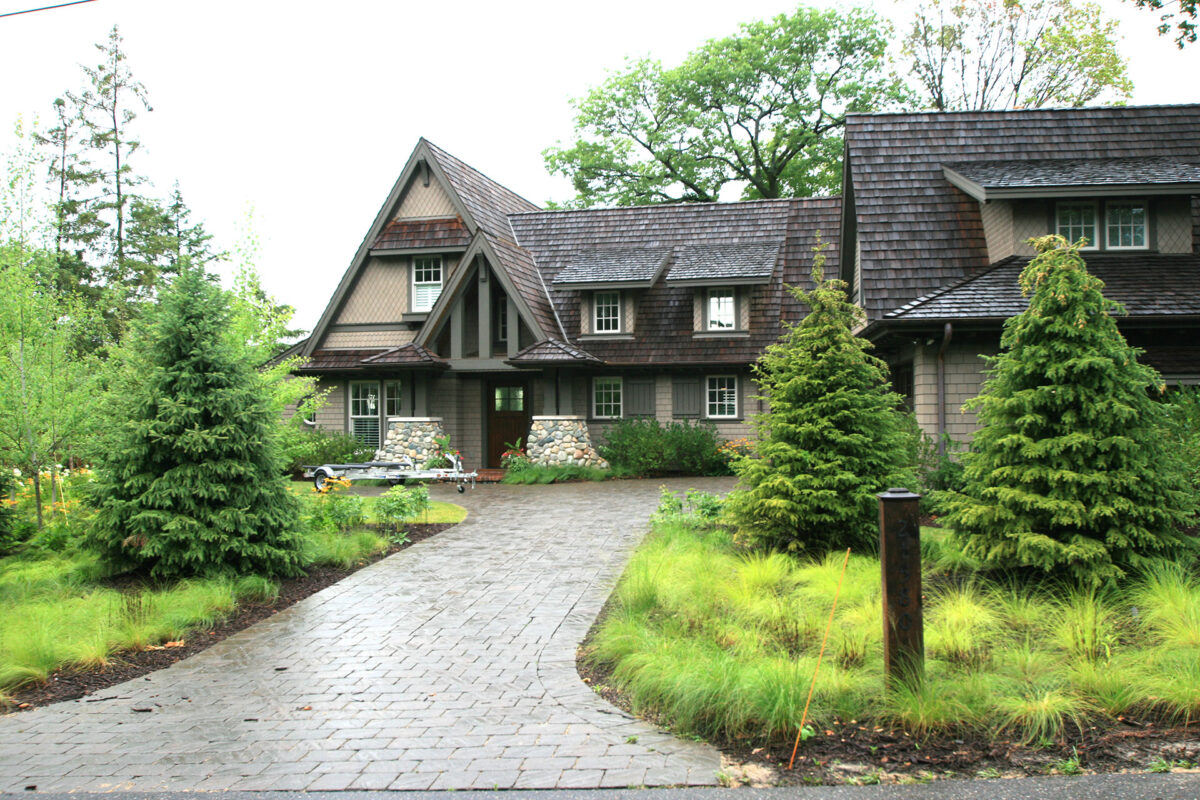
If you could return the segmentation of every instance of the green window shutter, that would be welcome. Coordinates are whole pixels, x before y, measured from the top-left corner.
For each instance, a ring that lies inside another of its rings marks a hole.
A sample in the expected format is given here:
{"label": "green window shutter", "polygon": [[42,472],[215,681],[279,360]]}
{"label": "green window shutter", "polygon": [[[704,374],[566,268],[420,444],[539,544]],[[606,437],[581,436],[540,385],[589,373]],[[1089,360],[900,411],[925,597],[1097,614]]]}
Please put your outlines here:
{"label": "green window shutter", "polygon": [[624,383],[626,396],[625,401],[625,416],[655,416],[655,406],[654,389],[655,383],[653,378],[640,378],[638,379],[627,379]]}
{"label": "green window shutter", "polygon": [[673,416],[678,418],[691,417],[699,417],[701,413],[701,382],[697,377],[687,379],[675,379],[672,384]]}

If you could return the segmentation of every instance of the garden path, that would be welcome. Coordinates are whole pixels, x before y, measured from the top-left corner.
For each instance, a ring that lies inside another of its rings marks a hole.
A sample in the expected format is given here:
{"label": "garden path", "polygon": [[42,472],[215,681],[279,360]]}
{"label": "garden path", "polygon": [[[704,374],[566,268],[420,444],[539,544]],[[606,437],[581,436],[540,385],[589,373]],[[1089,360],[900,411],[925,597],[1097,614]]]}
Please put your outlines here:
{"label": "garden path", "polygon": [[[614,481],[533,487],[480,486],[462,496],[438,486],[434,497],[461,502],[472,511],[465,523],[382,561],[173,667],[75,701],[0,717],[0,791],[225,790],[339,790],[597,787],[712,784],[720,764],[716,750],[663,733],[609,705],[582,683],[575,670],[575,650],[602,607],[658,501],[660,481]],[[732,487],[732,479],[679,479],[664,482],[676,491],[692,486],[722,493]]]}

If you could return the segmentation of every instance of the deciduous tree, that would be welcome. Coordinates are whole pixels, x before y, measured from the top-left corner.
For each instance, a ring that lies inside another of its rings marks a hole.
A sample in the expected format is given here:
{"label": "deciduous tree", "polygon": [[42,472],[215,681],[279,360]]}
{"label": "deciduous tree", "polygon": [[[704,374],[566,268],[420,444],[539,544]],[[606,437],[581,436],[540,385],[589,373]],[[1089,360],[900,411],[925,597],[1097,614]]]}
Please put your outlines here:
{"label": "deciduous tree", "polygon": [[887,107],[902,98],[902,89],[886,55],[890,27],[869,11],[855,10],[844,13],[799,8],[795,13],[747,24],[734,36],[709,41],[672,69],[650,59],[635,60],[575,103],[577,139],[570,147],[550,147],[544,154],[549,171],[570,177],[578,196],[568,204],[581,207],[602,204],[628,205],[681,201],[717,201],[728,185],[740,186],[742,198],[773,198],[835,192],[840,188],[841,132],[846,112],[867,112]]}
{"label": "deciduous tree", "polygon": [[1068,0],[927,0],[921,5],[905,42],[905,52],[927,103],[936,110],[972,110],[1084,105],[1099,99],[1117,101],[1129,98],[1132,88],[1125,61],[1116,49],[1117,22],[1105,18],[1098,4]]}
{"label": "deciduous tree", "polygon": [[1001,354],[993,359],[990,376],[976,402],[982,427],[965,457],[965,489],[951,499],[945,523],[963,540],[966,552],[990,566],[1033,568],[1070,577],[1083,584],[1099,584],[1122,576],[1124,569],[1145,557],[1175,555],[1190,541],[1181,531],[1196,503],[1166,432],[1166,410],[1153,398],[1166,389],[1155,370],[1138,362],[1139,351],[1127,345],[1113,318],[1121,309],[1102,295],[1103,282],[1088,273],[1078,247],[1057,235],[1034,241],[1038,254],[1021,273],[1021,290],[1030,298],[1027,310],[1005,324]]}
{"label": "deciduous tree", "polygon": [[1197,20],[1200,15],[1200,0],[1140,0],[1131,0],[1139,7],[1158,11],[1175,6],[1177,11],[1167,11],[1160,16],[1159,35],[1167,35],[1174,27],[1176,45],[1182,50],[1186,44],[1197,42]]}

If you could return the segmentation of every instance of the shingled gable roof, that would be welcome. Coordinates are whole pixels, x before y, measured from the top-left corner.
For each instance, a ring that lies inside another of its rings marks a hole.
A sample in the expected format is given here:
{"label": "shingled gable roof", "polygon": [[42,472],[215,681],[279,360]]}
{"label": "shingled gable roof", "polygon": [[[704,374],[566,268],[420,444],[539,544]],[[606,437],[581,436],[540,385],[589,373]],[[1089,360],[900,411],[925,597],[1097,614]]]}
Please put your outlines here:
{"label": "shingled gable roof", "polygon": [[450,277],[413,342],[423,346],[428,345],[447,317],[468,276],[472,274],[471,262],[481,254],[496,269],[494,273],[509,297],[516,303],[518,312],[539,341],[563,333],[540,276],[530,254],[506,239],[501,239],[481,230],[475,236],[462,258],[459,268]]}
{"label": "shingled gable roof", "polygon": [[831,246],[825,253],[836,264],[840,197],[524,213],[509,218],[518,244],[533,256],[561,318],[568,342],[580,336],[580,291],[553,284],[557,276],[581,252],[623,247],[636,249],[671,248],[676,254],[687,247],[770,246],[779,250],[768,284],[751,288],[749,336],[712,338],[695,335],[693,319],[694,287],[660,280],[640,296],[633,340],[589,340],[581,343],[589,354],[611,366],[685,364],[742,366],[754,360],[780,334],[780,320],[797,321],[801,315],[796,303],[784,292],[783,283],[807,285],[818,231]]}
{"label": "shingled gable roof", "polygon": [[594,365],[604,363],[598,358],[581,348],[555,338],[551,338],[531,345],[521,350],[506,362],[515,366],[532,366],[536,367],[559,364],[589,364]]}
{"label": "shingled gable roof", "polygon": [[[535,210],[537,206],[515,194],[422,137],[393,186],[303,349],[303,355],[311,357],[368,259],[371,249],[388,227],[406,187],[424,165],[445,190],[461,221],[470,235],[482,230],[494,236],[511,237],[505,215]],[[445,246],[463,246],[460,232],[456,239],[453,231],[448,228],[437,233],[449,237]],[[393,237],[385,240],[388,247],[398,247],[403,243]],[[405,246],[416,246],[410,241]]]}
{"label": "shingled gable roof", "polygon": [[[939,112],[896,114],[848,115],[845,134],[847,214],[852,199],[861,247],[861,300],[872,322],[916,298],[970,276],[989,266],[979,203],[946,180],[942,164],[1049,159],[1130,159],[1161,158],[1194,161],[1200,150],[1200,105],[1058,109],[991,112]],[[843,278],[851,279],[854,268],[851,250],[843,261]],[[846,219],[843,233],[853,230]]]}
{"label": "shingled gable roof", "polygon": [[[1106,298],[1121,303],[1130,319],[1192,318],[1200,320],[1200,255],[1184,254],[1175,255],[1145,254],[1135,255],[1093,253],[1085,257],[1088,271],[1102,281]],[[930,293],[886,314],[884,320],[907,324],[940,323],[944,321],[997,323],[1021,313],[1029,306],[1019,287],[1019,277],[1030,257],[1010,257],[977,274]],[[884,327],[877,320],[865,332],[869,336]]]}
{"label": "shingled gable roof", "polygon": [[411,342],[405,345],[391,349],[363,359],[361,363],[365,366],[372,367],[379,367],[402,366],[410,368],[421,367],[436,369],[447,368],[448,362],[423,346]]}
{"label": "shingled gable roof", "polygon": [[1192,194],[1200,192],[1200,162],[1173,157],[1096,158],[989,161],[946,164],[942,168],[949,181],[978,200],[1047,196],[1137,194]]}

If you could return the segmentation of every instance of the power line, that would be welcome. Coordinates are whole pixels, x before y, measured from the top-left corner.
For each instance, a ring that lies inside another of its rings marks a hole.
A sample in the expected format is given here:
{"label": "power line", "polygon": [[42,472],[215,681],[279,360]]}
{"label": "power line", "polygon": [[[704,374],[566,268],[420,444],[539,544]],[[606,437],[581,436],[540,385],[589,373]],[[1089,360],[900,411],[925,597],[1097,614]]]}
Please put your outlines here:
{"label": "power line", "polygon": [[0,13],[0,18],[15,16],[25,14],[77,5],[85,3],[95,2],[95,0],[74,0],[71,2],[66,2],[54,5],[13,12]]}

